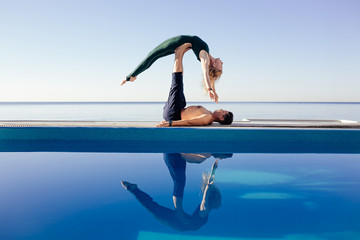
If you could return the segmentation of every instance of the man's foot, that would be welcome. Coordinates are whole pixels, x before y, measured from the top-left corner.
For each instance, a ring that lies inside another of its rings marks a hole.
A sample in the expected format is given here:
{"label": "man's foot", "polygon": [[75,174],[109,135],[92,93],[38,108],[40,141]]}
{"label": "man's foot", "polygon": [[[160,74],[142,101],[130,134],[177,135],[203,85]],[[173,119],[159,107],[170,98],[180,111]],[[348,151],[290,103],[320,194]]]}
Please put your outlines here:
{"label": "man's foot", "polygon": [[[125,84],[127,82],[128,82],[126,79],[122,81],[121,86]],[[136,80],[136,77],[131,77],[130,80],[132,82]]]}
{"label": "man's foot", "polygon": [[133,184],[126,181],[121,181],[122,186],[127,190],[135,190],[137,188],[137,184]]}

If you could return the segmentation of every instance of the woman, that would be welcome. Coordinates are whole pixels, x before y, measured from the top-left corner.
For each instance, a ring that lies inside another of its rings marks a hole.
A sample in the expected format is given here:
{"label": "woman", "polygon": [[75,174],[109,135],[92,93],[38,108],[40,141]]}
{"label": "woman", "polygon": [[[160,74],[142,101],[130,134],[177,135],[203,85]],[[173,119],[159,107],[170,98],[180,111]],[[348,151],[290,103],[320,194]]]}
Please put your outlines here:
{"label": "woman", "polygon": [[219,79],[222,73],[222,68],[223,62],[218,58],[212,57],[209,53],[209,48],[207,44],[197,36],[179,35],[181,36],[174,37],[167,40],[161,44],[148,54],[148,55],[138,66],[133,72],[129,74],[126,78],[121,84],[122,85],[129,81],[134,81],[139,74],[149,68],[156,60],[160,58],[174,53],[177,48],[183,45],[187,44],[188,47],[192,49],[194,53],[197,58],[201,63],[203,74],[204,85],[205,89],[209,95],[211,100],[218,102],[218,97],[215,90],[215,81]]}

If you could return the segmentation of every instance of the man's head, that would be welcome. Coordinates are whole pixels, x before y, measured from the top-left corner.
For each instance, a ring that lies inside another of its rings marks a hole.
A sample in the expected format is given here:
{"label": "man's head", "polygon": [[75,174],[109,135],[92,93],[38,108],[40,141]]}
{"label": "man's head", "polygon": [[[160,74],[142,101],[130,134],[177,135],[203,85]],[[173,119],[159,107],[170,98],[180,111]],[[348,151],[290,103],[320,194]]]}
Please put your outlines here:
{"label": "man's head", "polygon": [[233,157],[233,153],[213,153],[211,154],[214,158],[219,159],[224,159],[231,158]]}
{"label": "man's head", "polygon": [[233,113],[229,111],[221,109],[217,109],[219,110],[215,110],[213,113],[217,119],[217,123],[218,122],[223,125],[230,125],[233,121]]}

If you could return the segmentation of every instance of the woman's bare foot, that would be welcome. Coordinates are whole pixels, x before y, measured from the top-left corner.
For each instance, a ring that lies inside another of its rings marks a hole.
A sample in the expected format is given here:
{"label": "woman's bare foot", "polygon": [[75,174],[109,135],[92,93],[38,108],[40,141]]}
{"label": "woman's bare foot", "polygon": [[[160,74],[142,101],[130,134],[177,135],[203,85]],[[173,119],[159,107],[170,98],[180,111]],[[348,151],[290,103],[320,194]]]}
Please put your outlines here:
{"label": "woman's bare foot", "polygon": [[185,43],[183,44],[177,48],[175,50],[175,54],[183,54],[187,52],[187,51],[191,49],[192,46],[191,43]]}
{"label": "woman's bare foot", "polygon": [[[131,82],[135,81],[137,77],[131,77],[130,80]],[[121,86],[125,84],[127,82],[128,82],[126,79],[122,81]]]}
{"label": "woman's bare foot", "polygon": [[127,190],[133,190],[137,188],[137,184],[133,184],[126,181],[121,181],[122,186]]}

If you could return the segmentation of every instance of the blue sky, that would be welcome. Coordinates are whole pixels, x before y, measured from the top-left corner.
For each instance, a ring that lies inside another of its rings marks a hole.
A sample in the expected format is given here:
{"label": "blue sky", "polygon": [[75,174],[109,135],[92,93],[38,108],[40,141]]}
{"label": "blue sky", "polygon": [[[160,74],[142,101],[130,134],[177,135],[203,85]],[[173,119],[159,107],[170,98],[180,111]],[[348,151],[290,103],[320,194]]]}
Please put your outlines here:
{"label": "blue sky", "polygon": [[[224,73],[216,87],[220,101],[360,101],[360,2],[356,0],[288,0],[176,1],[122,1],[118,0],[86,1],[16,0],[12,1],[0,0],[0,101],[165,101],[169,91],[173,59],[173,55],[160,59],[147,71],[139,75],[136,81],[120,87],[121,82],[153,48],[166,39],[181,34],[198,35],[209,44],[211,55],[221,58],[224,63]],[[209,101],[201,86],[202,77],[201,66],[190,51],[184,58],[184,76],[185,92],[188,101]]]}

